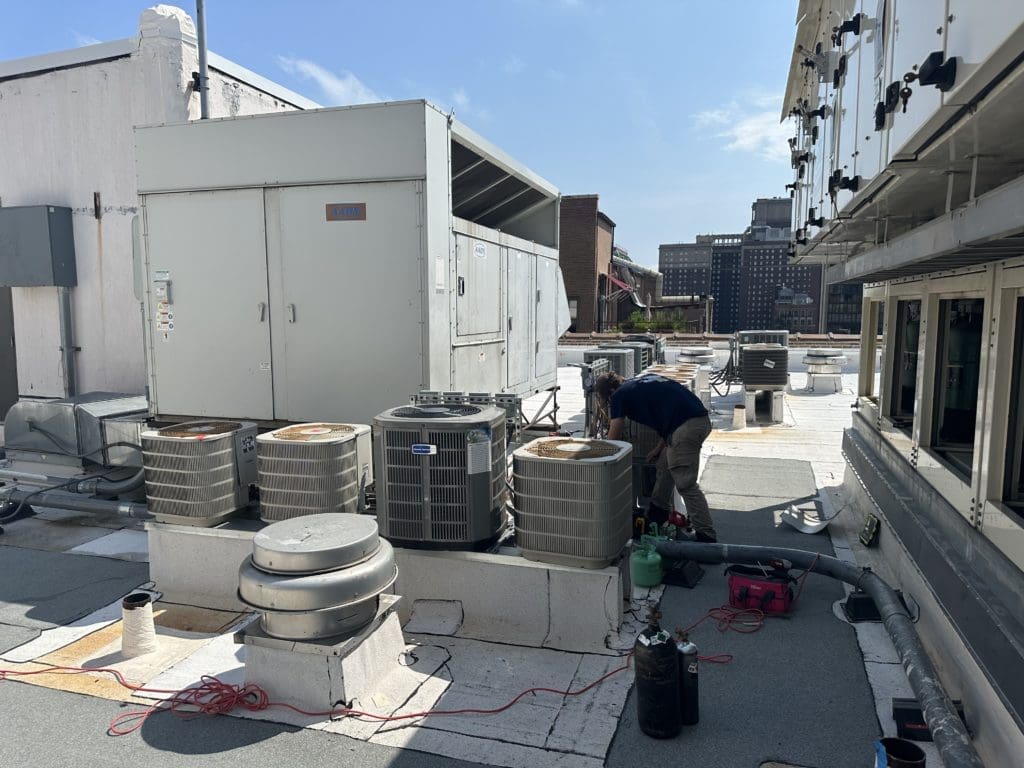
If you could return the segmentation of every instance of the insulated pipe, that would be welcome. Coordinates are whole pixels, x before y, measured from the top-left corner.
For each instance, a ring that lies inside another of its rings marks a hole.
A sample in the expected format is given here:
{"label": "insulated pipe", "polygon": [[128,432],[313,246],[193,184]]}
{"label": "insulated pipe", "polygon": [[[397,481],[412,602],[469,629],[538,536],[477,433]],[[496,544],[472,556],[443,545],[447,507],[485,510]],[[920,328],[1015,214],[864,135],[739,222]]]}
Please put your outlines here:
{"label": "insulated pipe", "polygon": [[205,14],[205,5],[204,0],[196,0],[196,18],[197,40],[199,60],[199,75],[200,119],[209,119],[208,100],[208,71]]}
{"label": "insulated pipe", "polygon": [[754,564],[780,558],[792,562],[795,567],[806,569],[846,582],[867,592],[873,599],[888,633],[899,655],[908,678],[946,768],[984,768],[964,725],[945,691],[905,608],[891,587],[868,568],[862,568],[828,556],[802,550],[768,547],[665,541],[658,541],[656,547],[659,554],[670,559],[687,559],[705,563],[731,563]]}
{"label": "insulated pipe", "polygon": [[140,468],[136,473],[125,479],[118,481],[109,481],[98,477],[83,481],[74,486],[74,492],[82,494],[92,494],[112,496],[125,494],[141,488],[144,482],[144,470]]}
{"label": "insulated pipe", "polygon": [[0,490],[0,501],[7,501],[16,504],[24,503],[47,507],[90,513],[115,514],[137,519],[149,519],[153,518],[145,505],[139,503],[100,499],[51,491],[8,491]]}

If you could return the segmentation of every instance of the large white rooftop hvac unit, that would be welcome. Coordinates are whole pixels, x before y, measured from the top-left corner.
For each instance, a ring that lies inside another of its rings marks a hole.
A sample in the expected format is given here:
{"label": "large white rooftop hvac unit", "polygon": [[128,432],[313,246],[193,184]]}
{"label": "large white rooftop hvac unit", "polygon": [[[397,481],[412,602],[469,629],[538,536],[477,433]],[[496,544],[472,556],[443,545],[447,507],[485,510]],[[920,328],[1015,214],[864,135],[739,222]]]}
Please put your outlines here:
{"label": "large white rooftop hvac unit", "polygon": [[527,559],[590,568],[604,568],[619,554],[630,537],[633,505],[631,445],[621,441],[554,437],[537,439],[513,453],[513,478],[517,542]]}
{"label": "large white rooftop hvac unit", "polygon": [[345,512],[354,513],[360,511],[365,488],[372,482],[372,460],[371,431],[369,425],[329,423],[309,423],[289,426],[260,435],[257,439],[261,519],[270,522],[319,513]]}
{"label": "large white rooftop hvac unit", "polygon": [[611,370],[626,379],[632,378],[635,374],[635,361],[636,353],[633,348],[619,347],[621,348],[602,348],[584,352],[584,362],[589,363],[602,358],[608,360]]}
{"label": "large white rooftop hvac unit", "polygon": [[256,425],[251,422],[219,421],[194,421],[142,432],[142,442],[147,504],[157,521],[200,526],[215,525],[249,504],[249,487],[257,480],[256,453]]}
{"label": "large white rooftop hvac unit", "polygon": [[492,406],[443,403],[432,405],[410,405],[390,409],[374,418],[374,453],[376,470],[377,515],[381,534],[397,545],[415,548],[450,549],[483,549],[495,541],[505,521],[504,511],[506,472],[505,444],[507,415],[504,410]]}

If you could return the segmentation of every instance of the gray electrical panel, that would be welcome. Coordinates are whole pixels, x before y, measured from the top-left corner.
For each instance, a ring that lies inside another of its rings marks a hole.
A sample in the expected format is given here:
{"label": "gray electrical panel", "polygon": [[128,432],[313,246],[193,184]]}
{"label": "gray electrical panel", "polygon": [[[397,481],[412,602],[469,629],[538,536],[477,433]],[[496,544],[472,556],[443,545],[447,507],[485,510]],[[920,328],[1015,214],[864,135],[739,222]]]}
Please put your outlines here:
{"label": "gray electrical panel", "polygon": [[73,287],[77,284],[71,208],[41,205],[40,206],[0,207],[0,287],[25,287],[54,286]]}

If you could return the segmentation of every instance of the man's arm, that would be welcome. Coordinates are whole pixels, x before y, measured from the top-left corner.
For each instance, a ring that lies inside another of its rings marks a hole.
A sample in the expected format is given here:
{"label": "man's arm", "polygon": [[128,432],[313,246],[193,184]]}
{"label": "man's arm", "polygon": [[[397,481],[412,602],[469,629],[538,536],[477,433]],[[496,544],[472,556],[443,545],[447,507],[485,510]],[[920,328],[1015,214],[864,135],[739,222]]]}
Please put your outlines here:
{"label": "man's arm", "polygon": [[607,437],[611,440],[619,440],[623,434],[625,419],[622,417],[618,418],[615,418],[611,420]]}

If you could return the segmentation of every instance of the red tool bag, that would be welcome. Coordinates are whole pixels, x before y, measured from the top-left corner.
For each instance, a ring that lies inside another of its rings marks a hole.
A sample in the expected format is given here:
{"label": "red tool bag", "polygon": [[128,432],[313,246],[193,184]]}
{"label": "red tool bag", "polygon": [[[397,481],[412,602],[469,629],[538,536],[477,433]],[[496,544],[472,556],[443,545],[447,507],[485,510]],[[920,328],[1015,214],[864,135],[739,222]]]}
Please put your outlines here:
{"label": "red tool bag", "polygon": [[759,610],[766,614],[783,614],[791,611],[795,598],[792,585],[798,580],[790,574],[791,563],[781,560],[774,560],[765,565],[731,565],[726,570],[729,593],[729,605],[735,608]]}

